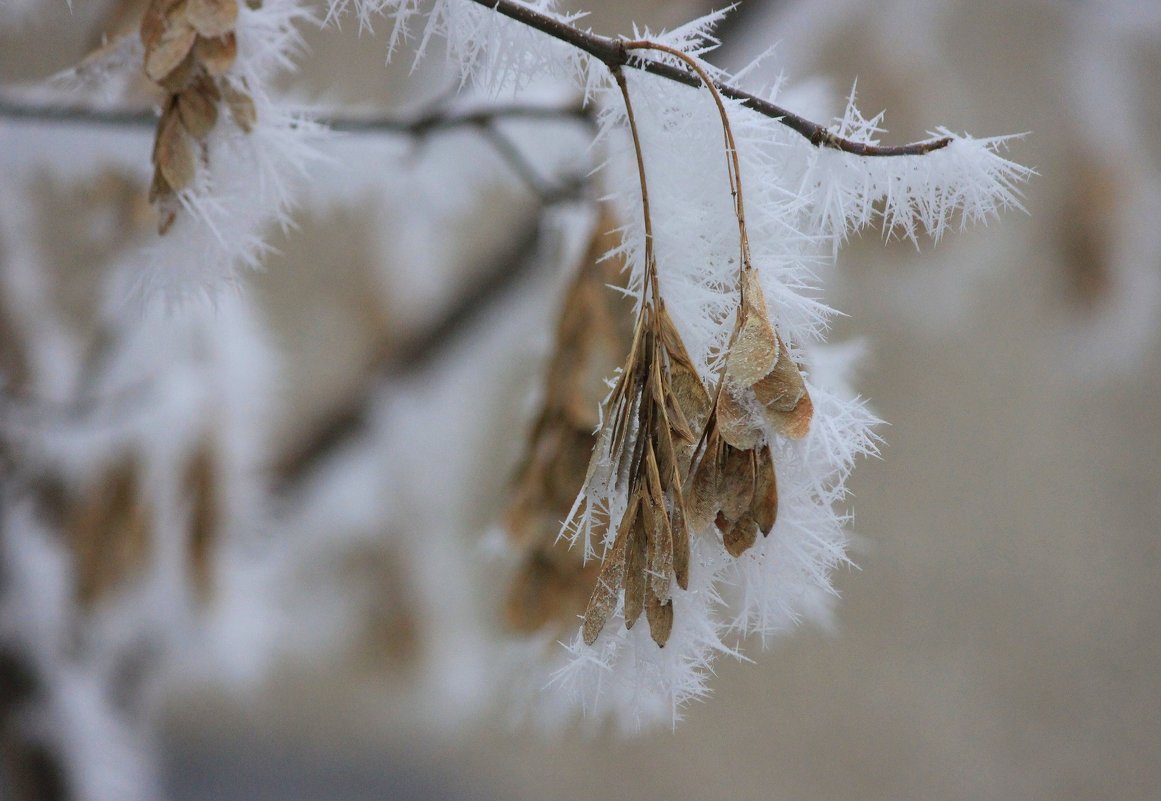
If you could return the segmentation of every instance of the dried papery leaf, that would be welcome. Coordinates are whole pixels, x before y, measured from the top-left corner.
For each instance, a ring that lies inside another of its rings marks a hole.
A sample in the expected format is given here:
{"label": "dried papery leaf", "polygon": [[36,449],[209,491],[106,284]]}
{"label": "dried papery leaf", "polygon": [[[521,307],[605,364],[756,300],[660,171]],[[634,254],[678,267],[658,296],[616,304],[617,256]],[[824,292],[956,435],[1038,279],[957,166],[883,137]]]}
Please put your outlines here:
{"label": "dried papery leaf", "polygon": [[187,466],[183,483],[190,503],[189,550],[191,580],[196,592],[203,601],[209,598],[212,588],[212,559],[214,548],[219,539],[220,512],[215,462],[211,448],[207,446],[198,449]]}
{"label": "dried papery leaf", "polygon": [[742,270],[740,279],[742,299],[738,315],[737,327],[726,358],[725,379],[739,387],[747,387],[752,385],[770,372],[779,356],[779,345],[773,328],[770,323],[757,271],[753,269]]}
{"label": "dried papery leaf", "polygon": [[775,469],[769,446],[758,449],[756,463],[756,475],[754,496],[750,508],[750,512],[764,536],[770,533],[776,521],[778,505],[778,495]]}
{"label": "dried papery leaf", "polygon": [[[646,525],[652,525],[651,509],[642,507],[643,514],[638,514],[630,533],[626,549],[624,579],[624,613],[625,627],[630,630],[643,611],[647,581],[647,536]],[[638,503],[645,504],[643,499]]]}
{"label": "dried papery leaf", "polygon": [[653,592],[649,590],[646,600],[645,611],[650,630],[651,637],[660,648],[665,646],[671,634],[673,622],[673,608],[671,599],[663,603]]}
{"label": "dried papery leaf", "polygon": [[252,129],[256,121],[256,109],[252,98],[246,91],[239,89],[232,84],[226,83],[223,87],[223,93],[232,118],[235,122],[244,132],[249,133]]}
{"label": "dried papery leaf", "polygon": [[237,44],[235,34],[231,32],[219,37],[198,37],[193,50],[194,57],[211,77],[222,77],[235,62],[237,55]]}
{"label": "dried papery leaf", "polygon": [[187,0],[185,12],[185,17],[188,23],[201,35],[207,37],[219,37],[233,30],[237,22],[238,10],[237,0]]}
{"label": "dried papery leaf", "polygon": [[176,105],[171,104],[159,123],[155,151],[156,166],[171,189],[175,192],[182,190],[192,182],[196,174],[197,164],[193,141],[185,129],[177,112]]}
{"label": "dried papery leaf", "polygon": [[85,606],[89,606],[124,584],[144,567],[150,548],[150,516],[141,494],[141,488],[134,463],[128,459],[108,471],[82,493],[66,514],[65,529],[75,565],[75,585],[78,601]]}
{"label": "dried papery leaf", "polygon": [[639,499],[634,499],[622,519],[613,546],[606,554],[595,584],[586,607],[582,631],[584,642],[590,646],[596,641],[608,618],[615,608],[618,595],[623,585],[627,547],[630,533],[637,521],[639,509]]}
{"label": "dried papery leaf", "polygon": [[216,123],[218,115],[218,110],[216,100],[216,88],[213,93],[207,92],[202,84],[207,83],[212,87],[212,83],[207,80],[203,82],[199,81],[177,96],[177,109],[183,125],[191,136],[200,139],[208,135]]}
{"label": "dried papery leaf", "polygon": [[723,532],[723,544],[726,551],[735,558],[739,556],[755,544],[758,532],[758,525],[748,511]]}
{"label": "dried papery leaf", "polygon": [[724,449],[723,460],[719,483],[718,508],[730,522],[741,518],[743,514],[748,512],[754,496],[755,482],[754,450],[740,450],[727,445]]}
{"label": "dried papery leaf", "polygon": [[762,430],[751,408],[736,392],[749,394],[749,390],[732,387],[728,381],[719,396],[716,414],[716,420],[721,439],[733,447],[745,450],[756,448],[762,437]]}
{"label": "dried papery leaf", "polygon": [[173,19],[171,14],[164,22],[162,31],[153,45],[146,43],[144,67],[147,77],[154,82],[161,82],[183,62],[193,47],[197,38],[197,32],[181,19]]}

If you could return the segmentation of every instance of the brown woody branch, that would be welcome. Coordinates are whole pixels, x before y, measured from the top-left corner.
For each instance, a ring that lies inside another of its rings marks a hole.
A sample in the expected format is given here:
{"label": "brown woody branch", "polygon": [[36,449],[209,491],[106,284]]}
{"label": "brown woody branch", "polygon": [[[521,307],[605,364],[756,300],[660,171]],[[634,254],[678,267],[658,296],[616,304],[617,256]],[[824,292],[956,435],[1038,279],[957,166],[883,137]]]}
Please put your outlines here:
{"label": "brown woody branch", "polygon": [[[470,0],[586,52],[614,71],[621,67],[629,67],[698,89],[702,84],[698,75],[692,71],[672,64],[632,55],[621,39],[602,36],[573,26],[510,0]],[[739,101],[752,110],[775,119],[806,138],[815,146],[829,148],[856,155],[881,157],[890,156],[924,155],[947,146],[952,142],[950,136],[895,146],[882,146],[852,141],[838,135],[819,124],[806,119],[784,108],[737,87],[715,81],[714,85],[723,96]]]}

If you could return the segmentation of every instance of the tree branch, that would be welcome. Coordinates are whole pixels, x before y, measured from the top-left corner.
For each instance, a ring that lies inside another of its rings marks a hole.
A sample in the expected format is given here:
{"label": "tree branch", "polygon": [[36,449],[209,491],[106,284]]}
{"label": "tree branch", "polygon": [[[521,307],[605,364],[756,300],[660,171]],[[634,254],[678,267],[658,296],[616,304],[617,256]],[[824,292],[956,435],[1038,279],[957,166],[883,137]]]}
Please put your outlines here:
{"label": "tree branch", "polygon": [[[692,71],[664,62],[646,59],[631,55],[622,40],[598,35],[578,28],[510,0],[470,0],[588,53],[613,70],[619,67],[629,67],[695,88],[702,85],[699,77]],[[741,102],[754,111],[777,120],[801,135],[814,145],[861,156],[885,157],[890,156],[923,155],[950,145],[952,138],[946,137],[895,146],[881,146],[857,142],[841,137],[819,124],[806,119],[788,110],[732,85],[713,82],[722,95]]]}
{"label": "tree branch", "polygon": [[321,464],[359,433],[366,425],[383,380],[413,373],[427,366],[515,285],[532,272],[537,263],[534,255],[541,240],[540,215],[535,215],[514,237],[510,246],[493,259],[430,325],[417,333],[400,341],[393,339],[382,344],[368,365],[363,382],[340,407],[279,459],[272,470],[276,491],[284,497],[292,493]]}
{"label": "tree branch", "polygon": [[[590,112],[582,105],[552,106],[512,103],[464,111],[436,108],[412,117],[339,115],[317,117],[317,121],[332,130],[348,133],[386,133],[421,137],[430,133],[460,128],[487,126],[501,120],[573,120],[592,127],[594,123]],[[97,108],[80,105],[52,105],[41,103],[27,103],[0,96],[0,118],[69,124],[156,128],[159,116],[153,108]]]}

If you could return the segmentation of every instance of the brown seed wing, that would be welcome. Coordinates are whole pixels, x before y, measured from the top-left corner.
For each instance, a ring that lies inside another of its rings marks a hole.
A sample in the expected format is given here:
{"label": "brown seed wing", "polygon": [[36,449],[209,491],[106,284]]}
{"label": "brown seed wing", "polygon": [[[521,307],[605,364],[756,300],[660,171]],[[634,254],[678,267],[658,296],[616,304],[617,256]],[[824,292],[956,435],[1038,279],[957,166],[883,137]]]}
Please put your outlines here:
{"label": "brown seed wing", "polygon": [[758,525],[747,510],[736,522],[723,533],[723,543],[726,551],[732,556],[736,558],[753,546],[757,539]]}
{"label": "brown seed wing", "polygon": [[213,128],[216,123],[218,115],[217,105],[213,97],[200,86],[196,84],[178,95],[177,102],[178,113],[184,126],[191,136],[200,139],[206,136]]}
{"label": "brown seed wing", "polygon": [[798,404],[792,411],[784,413],[767,409],[765,415],[770,426],[779,433],[791,439],[801,439],[808,434],[813,414],[813,402],[808,394],[802,397]]}
{"label": "brown seed wing", "polygon": [[[678,585],[683,590],[688,589],[688,579],[690,552],[690,538],[686,520],[683,493],[676,489],[672,495],[669,521],[673,547],[673,572]],[[674,485],[679,488],[679,484]]]}
{"label": "brown seed wing", "polygon": [[197,38],[196,30],[183,22],[179,21],[163,25],[160,35],[155,36],[155,44],[146,46],[144,69],[146,74],[153,82],[161,82],[183,62],[193,47]]}
{"label": "brown seed wing", "polygon": [[762,447],[758,452],[756,464],[756,485],[750,512],[763,535],[768,535],[775,523],[777,515],[778,499],[776,476],[774,465],[769,447]]}
{"label": "brown seed wing", "polygon": [[665,646],[671,634],[673,621],[673,609],[671,600],[663,603],[655,594],[650,591],[647,596],[645,610],[651,636],[655,643],[660,647]]}
{"label": "brown seed wing", "polygon": [[741,274],[742,298],[736,332],[727,355],[725,373],[726,379],[742,387],[749,387],[771,371],[780,352],[774,330],[770,323],[757,271],[752,269],[746,269]]}
{"label": "brown seed wing", "polygon": [[647,581],[647,527],[653,523],[646,502],[642,499],[643,514],[639,514],[631,530],[626,548],[624,576],[624,616],[626,629],[631,629],[643,611]]}
{"label": "brown seed wing", "polygon": [[194,47],[194,55],[197,60],[210,76],[220,77],[226,73],[236,60],[237,48],[235,36],[232,32],[220,37],[199,37]]}
{"label": "brown seed wing", "polygon": [[755,488],[755,455],[753,450],[741,450],[726,446],[719,485],[718,508],[728,521],[737,521],[749,510],[754,496]]}
{"label": "brown seed wing", "polygon": [[738,387],[727,379],[726,385],[719,396],[716,414],[717,418],[717,425],[721,438],[729,445],[744,450],[755,448],[761,440],[762,430],[751,409],[740,396],[743,393],[749,394],[749,390]]}
{"label": "brown seed wing", "polygon": [[657,464],[651,447],[647,449],[646,470],[648,485],[648,494],[643,500],[648,509],[651,526],[649,532],[648,565],[651,590],[660,598],[668,600],[670,589],[670,578],[673,568],[673,539]]}
{"label": "brown seed wing", "polygon": [[719,472],[719,441],[715,434],[707,445],[705,452],[693,471],[689,489],[685,496],[686,500],[686,519],[689,527],[695,531],[705,530],[714,519],[718,510]]}
{"label": "brown seed wing", "polygon": [[201,35],[207,37],[219,37],[233,30],[237,22],[238,10],[237,0],[187,0],[186,6],[185,17],[189,24]]}
{"label": "brown seed wing", "polygon": [[612,547],[606,555],[586,607],[582,630],[583,639],[587,645],[592,645],[596,640],[613,610],[624,581],[627,547],[630,534],[637,521],[640,504],[640,496],[635,496],[631,501],[619,525],[617,534]]}
{"label": "brown seed wing", "polygon": [[223,88],[223,93],[232,117],[237,125],[245,132],[250,133],[256,121],[256,109],[252,97],[246,92],[233,86],[232,84],[226,83]]}
{"label": "brown seed wing", "polygon": [[176,106],[171,106],[160,122],[156,142],[156,164],[166,182],[173,191],[179,191],[191,183],[196,173],[197,163],[193,141],[185,129],[176,110]]}

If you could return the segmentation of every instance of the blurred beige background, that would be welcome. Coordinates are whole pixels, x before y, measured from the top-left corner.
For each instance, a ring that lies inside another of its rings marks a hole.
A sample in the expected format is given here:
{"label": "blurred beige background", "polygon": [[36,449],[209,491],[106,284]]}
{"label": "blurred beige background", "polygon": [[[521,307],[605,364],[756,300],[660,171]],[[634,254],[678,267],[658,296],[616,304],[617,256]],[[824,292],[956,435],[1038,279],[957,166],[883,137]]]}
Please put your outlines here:
{"label": "blurred beige background", "polygon": [[[1008,214],[988,227],[954,235],[938,248],[881,243],[870,233],[841,254],[833,303],[846,313],[834,338],[867,337],[870,346],[859,387],[885,421],[883,459],[860,464],[852,481],[858,569],[842,574],[836,631],[803,630],[747,664],[720,662],[711,701],[693,706],[677,729],[629,741],[546,737],[489,719],[443,735],[394,722],[389,704],[368,702],[363,681],[335,667],[288,668],[254,700],[200,695],[173,708],[168,733],[175,799],[233,798],[756,799],[1019,799],[1026,801],[1157,798],[1161,784],[1161,362],[1155,310],[1138,303],[1161,268],[1161,251],[1137,253],[1124,206],[1075,203],[1101,174],[1126,196],[1157,177],[1161,120],[1161,41],[1147,32],[1110,39],[1129,66],[1111,92],[1136,98],[1135,117],[1111,125],[1129,131],[1090,140],[1075,44],[1084,38],[1057,3],[988,2],[889,3],[870,11],[849,3],[771,3],[725,31],[740,42],[723,57],[742,60],[759,41],[780,39],[779,23],[798,36],[784,47],[789,78],[824,75],[841,95],[857,75],[866,111],[887,107],[892,142],[918,137],[934,123],[983,134],[1032,131],[1011,156],[1041,172],[1027,187],[1028,215]],[[287,259],[256,280],[282,339],[295,343],[294,384],[308,387],[285,425],[291,428],[324,413],[391,323],[391,315],[368,314],[314,342],[291,325],[303,297],[340,306],[360,296],[358,257],[318,292],[304,292],[302,264],[325,252],[331,221],[307,223]],[[336,101],[391,104],[407,97],[403,70],[382,71],[385,43],[355,36],[353,23],[341,33],[312,34],[301,86]],[[670,26],[696,10],[694,3],[627,3],[598,9],[590,23],[603,33],[624,30],[628,19]],[[0,75],[9,80],[37,74],[22,41],[0,41]]]}

